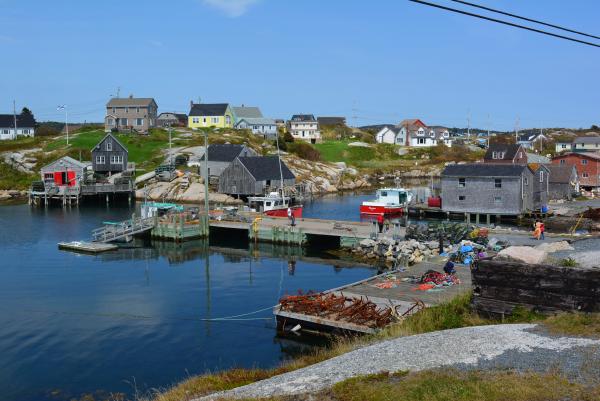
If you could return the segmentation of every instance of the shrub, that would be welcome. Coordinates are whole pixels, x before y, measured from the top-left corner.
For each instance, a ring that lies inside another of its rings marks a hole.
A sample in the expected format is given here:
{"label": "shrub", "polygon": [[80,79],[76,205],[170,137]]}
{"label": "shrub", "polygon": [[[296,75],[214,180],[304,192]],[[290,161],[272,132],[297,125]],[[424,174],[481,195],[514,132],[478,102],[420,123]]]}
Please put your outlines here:
{"label": "shrub", "polygon": [[56,136],[60,134],[60,131],[56,128],[50,125],[44,124],[40,124],[35,130],[35,136],[41,137],[44,136]]}
{"label": "shrub", "polygon": [[287,149],[301,158],[306,160],[313,161],[321,161],[321,156],[319,151],[309,144],[305,142],[295,142],[287,144]]}

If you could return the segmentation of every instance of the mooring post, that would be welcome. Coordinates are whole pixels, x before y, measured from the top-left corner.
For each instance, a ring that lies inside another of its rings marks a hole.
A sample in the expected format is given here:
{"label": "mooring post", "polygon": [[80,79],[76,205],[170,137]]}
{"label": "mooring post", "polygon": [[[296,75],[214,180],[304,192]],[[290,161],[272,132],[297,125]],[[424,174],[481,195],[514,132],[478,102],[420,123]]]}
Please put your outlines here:
{"label": "mooring post", "polygon": [[491,218],[490,214],[486,214],[486,224],[489,226],[491,223]]}
{"label": "mooring post", "polygon": [[476,213],[476,225],[479,225],[480,221],[480,214],[478,213]]}

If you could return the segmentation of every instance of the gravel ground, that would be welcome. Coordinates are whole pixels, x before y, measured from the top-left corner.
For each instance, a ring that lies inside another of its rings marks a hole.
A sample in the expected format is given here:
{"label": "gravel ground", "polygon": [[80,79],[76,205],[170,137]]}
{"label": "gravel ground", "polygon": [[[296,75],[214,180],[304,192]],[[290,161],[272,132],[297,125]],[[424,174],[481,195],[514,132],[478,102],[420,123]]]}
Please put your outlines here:
{"label": "gravel ground", "polygon": [[215,394],[195,400],[212,400],[224,396],[233,398],[278,396],[310,393],[328,388],[336,383],[355,376],[385,372],[393,372],[406,370],[417,371],[440,367],[453,367],[468,369],[510,368],[545,371],[549,369],[558,369],[569,377],[586,381],[590,376],[597,380],[600,367],[600,341],[586,338],[558,337],[548,335],[539,326],[532,324],[482,326],[442,331],[384,341],[302,369],[228,391]]}

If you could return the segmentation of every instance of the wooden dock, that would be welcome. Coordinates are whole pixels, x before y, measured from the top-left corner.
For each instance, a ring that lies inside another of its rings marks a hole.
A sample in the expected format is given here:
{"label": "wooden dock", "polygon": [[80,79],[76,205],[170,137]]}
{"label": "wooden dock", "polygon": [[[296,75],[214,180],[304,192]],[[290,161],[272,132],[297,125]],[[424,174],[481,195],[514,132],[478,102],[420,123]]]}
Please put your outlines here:
{"label": "wooden dock", "polygon": [[92,242],[87,242],[74,241],[70,242],[64,242],[58,243],[58,249],[81,253],[96,254],[114,250],[118,249],[118,245],[111,244]]}
{"label": "wooden dock", "polygon": [[[430,270],[442,272],[445,261],[441,258],[436,258],[432,261],[415,264],[404,271],[398,270],[388,272],[363,280],[323,292],[346,296],[346,298],[367,299],[373,302],[380,308],[394,307],[399,316],[411,312],[411,308],[418,304],[424,307],[434,306],[449,301],[458,295],[471,290],[471,274],[469,266],[461,265],[456,265],[457,274],[460,284],[431,289],[427,291],[418,290],[420,284],[412,282],[412,278],[418,278]],[[280,310],[277,306],[274,313],[281,329],[298,324],[310,330],[323,331],[347,331],[363,333],[373,333],[378,330],[372,328],[338,320]],[[389,289],[384,287],[387,283],[392,283]],[[383,288],[376,286],[381,284]]]}

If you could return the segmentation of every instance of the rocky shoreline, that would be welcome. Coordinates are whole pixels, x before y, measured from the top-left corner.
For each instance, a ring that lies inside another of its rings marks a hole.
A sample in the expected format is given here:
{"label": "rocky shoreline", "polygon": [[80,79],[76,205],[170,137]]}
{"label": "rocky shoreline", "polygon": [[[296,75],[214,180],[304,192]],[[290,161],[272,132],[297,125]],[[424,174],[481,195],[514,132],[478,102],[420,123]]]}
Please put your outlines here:
{"label": "rocky shoreline", "polygon": [[26,201],[28,196],[29,191],[23,190],[15,190],[10,189],[6,190],[0,190],[0,203],[8,203]]}

